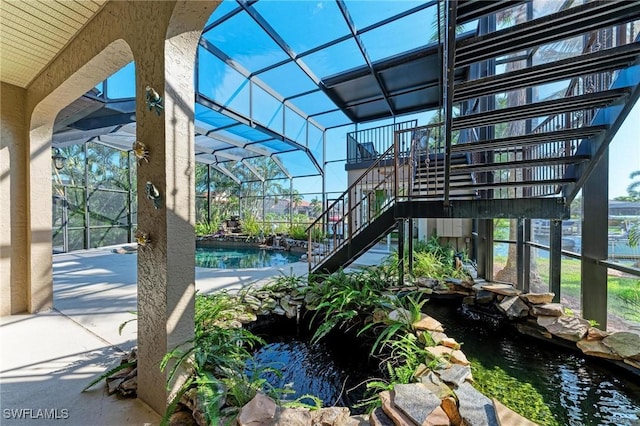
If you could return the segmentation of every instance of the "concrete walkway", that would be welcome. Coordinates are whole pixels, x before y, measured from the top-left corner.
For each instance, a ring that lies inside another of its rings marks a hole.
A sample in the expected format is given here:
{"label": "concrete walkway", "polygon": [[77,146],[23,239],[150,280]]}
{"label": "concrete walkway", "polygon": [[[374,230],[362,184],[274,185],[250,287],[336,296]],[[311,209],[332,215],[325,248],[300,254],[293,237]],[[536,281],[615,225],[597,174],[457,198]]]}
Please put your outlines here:
{"label": "concrete walkway", "polygon": [[[112,247],[54,255],[53,265],[54,287],[54,310],[31,315],[14,315],[0,318],[0,425],[60,425],[99,426],[158,425],[161,417],[138,399],[121,399],[107,395],[104,385],[97,385],[86,392],[80,392],[91,380],[119,362],[119,357],[135,345],[137,328],[135,322],[124,327],[122,334],[118,333],[119,324],[135,317],[136,303],[136,254],[112,254]],[[300,275],[307,273],[308,264],[299,262],[283,268],[267,268],[231,270],[196,268],[196,286],[199,292],[208,293],[223,289],[232,290],[276,276],[282,273]],[[353,267],[377,264],[388,252],[385,245],[375,247],[355,262]]]}

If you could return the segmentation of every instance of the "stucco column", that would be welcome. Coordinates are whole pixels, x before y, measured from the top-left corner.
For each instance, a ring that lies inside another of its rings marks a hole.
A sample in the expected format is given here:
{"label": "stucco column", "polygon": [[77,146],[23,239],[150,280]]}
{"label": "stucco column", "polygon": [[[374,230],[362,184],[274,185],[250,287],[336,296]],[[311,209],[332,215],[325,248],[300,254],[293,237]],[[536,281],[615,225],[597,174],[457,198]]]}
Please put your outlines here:
{"label": "stucco column", "polygon": [[[159,365],[165,353],[194,336],[195,259],[194,211],[195,205],[193,140],[194,136],[193,115],[194,102],[193,71],[197,38],[190,40],[192,47],[188,47],[183,37],[165,40],[165,30],[158,28],[156,33],[146,32],[145,43],[135,47],[137,104],[136,114],[137,126],[137,139],[145,144],[149,151],[149,163],[142,161],[138,168],[138,230],[149,234],[151,243],[138,249],[138,396],[159,413],[164,412],[168,395],[166,388],[166,372],[160,373]],[[145,86],[153,87],[163,98],[164,109],[158,114],[155,109],[149,110],[145,101]],[[159,191],[160,200],[158,209],[146,195],[147,181]]]}
{"label": "stucco column", "polygon": [[[27,246],[28,234],[28,211],[27,174],[29,165],[28,138],[26,119],[26,90],[6,83],[1,83],[0,96],[1,113],[0,164],[0,308],[0,315],[4,316],[27,311],[30,307],[28,302],[30,293],[29,278],[29,264]],[[32,304],[34,308],[48,307],[49,296]],[[46,276],[36,286],[48,280]],[[42,295],[43,291],[35,291],[36,294]]]}

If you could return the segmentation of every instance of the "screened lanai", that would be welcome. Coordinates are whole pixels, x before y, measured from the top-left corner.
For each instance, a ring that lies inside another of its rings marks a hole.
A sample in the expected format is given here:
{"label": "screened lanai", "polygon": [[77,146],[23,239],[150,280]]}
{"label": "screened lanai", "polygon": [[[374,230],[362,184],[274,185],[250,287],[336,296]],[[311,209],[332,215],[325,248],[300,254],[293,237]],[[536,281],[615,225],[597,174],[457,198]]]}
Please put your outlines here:
{"label": "screened lanai", "polygon": [[[505,258],[514,274],[509,280],[526,289],[538,249],[548,254],[549,273],[543,285],[560,295],[562,256],[579,259],[581,254],[564,249],[571,246],[597,262],[580,261],[586,277],[592,264],[605,271],[599,279],[598,292],[606,292],[606,266],[637,275],[637,267],[604,263],[627,255],[606,248],[627,236],[608,234],[605,211],[596,210],[608,196],[598,187],[610,143],[639,97],[638,75],[640,6],[635,2],[535,1],[456,2],[368,1],[262,1],[223,1],[206,23],[197,50],[194,97],[197,222],[209,222],[219,214],[217,207],[226,206],[225,217],[242,216],[270,225],[312,222],[321,212],[322,236],[362,232],[359,248],[337,241],[321,241],[329,254],[342,246],[344,257],[334,257],[332,267],[342,267],[384,233],[404,229],[413,237],[428,238],[432,228],[402,222],[406,219],[467,219],[473,222],[465,234],[436,227],[440,236],[452,239],[477,260],[480,275],[494,279],[495,257]],[[137,163],[130,151],[135,138],[135,100],[144,100],[144,93],[135,93],[135,65],[131,63],[59,113],[52,145],[69,160],[59,172],[63,205],[74,191],[79,209],[67,214],[85,247],[130,240],[136,223],[134,168]],[[103,212],[91,202],[99,196],[117,198],[127,206]],[[568,219],[581,220],[589,235],[562,224]],[[499,219],[512,219],[506,235],[498,235]],[[371,222],[384,208],[388,210],[385,226]],[[582,299],[597,302],[599,316],[605,303],[600,295]],[[428,136],[424,152],[415,148],[420,134]],[[385,160],[383,153],[394,145],[394,131],[400,146]],[[114,170],[120,170],[119,186],[109,185]],[[91,158],[107,158],[105,167],[100,169]],[[584,216],[570,209],[585,202]],[[591,240],[598,240],[599,252],[593,255]],[[97,155],[106,146],[120,151]],[[80,166],[71,180],[74,157]],[[119,228],[117,239],[104,237]],[[591,195],[583,199],[580,191],[586,187]],[[350,200],[357,207],[346,212]],[[338,224],[342,232],[329,232]]]}
{"label": "screened lanai", "polygon": [[[326,165],[345,160],[346,150],[341,147],[344,137],[327,142],[327,131],[344,128],[351,130],[360,125],[372,127],[380,119],[396,120],[406,114],[439,107],[441,79],[438,68],[440,49],[437,19],[439,6],[436,1],[368,2],[356,1],[322,2],[251,2],[223,1],[209,19],[201,37],[197,55],[194,152],[198,170],[196,186],[199,223],[212,221],[212,200],[221,198],[214,188],[224,181],[224,198],[232,188],[240,202],[224,214],[240,216],[252,206],[253,213],[264,221],[271,208],[285,214],[271,221],[293,222],[295,211],[302,211],[312,220],[311,208],[296,209],[299,198],[327,205]],[[54,171],[54,182],[58,184],[53,210],[59,214],[54,224],[67,224],[55,234],[63,251],[131,240],[136,221],[135,196],[135,160],[122,158],[135,141],[135,64],[131,63],[59,113],[52,143],[68,161],[63,169]],[[472,35],[478,21],[470,21],[461,28],[462,37]],[[127,207],[113,209],[111,201],[117,201]],[[287,200],[289,207],[279,206],[278,198]],[[103,167],[90,166],[102,160]],[[122,173],[124,164],[131,173]]]}

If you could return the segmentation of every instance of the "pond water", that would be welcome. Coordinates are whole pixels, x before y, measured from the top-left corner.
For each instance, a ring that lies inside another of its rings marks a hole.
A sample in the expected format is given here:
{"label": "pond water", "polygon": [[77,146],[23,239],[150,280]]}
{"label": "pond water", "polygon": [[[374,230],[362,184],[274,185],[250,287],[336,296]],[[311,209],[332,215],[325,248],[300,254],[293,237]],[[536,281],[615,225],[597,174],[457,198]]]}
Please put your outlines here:
{"label": "pond water", "polygon": [[[424,306],[427,313],[443,323],[447,334],[463,344],[462,348],[468,358],[483,370],[501,370],[503,391],[513,397],[514,391],[508,383],[524,383],[542,398],[542,402],[549,407],[546,424],[568,426],[591,426],[599,425],[640,426],[640,380],[636,377],[591,358],[587,359],[570,350],[556,347],[546,347],[544,342],[502,330],[484,321],[473,320],[466,316],[454,304],[431,301]],[[301,325],[302,334],[294,332],[295,327],[278,324],[268,330],[280,334],[256,353],[254,362],[260,365],[270,365],[283,369],[282,377],[271,375],[267,378],[276,387],[291,386],[295,393],[286,398],[292,400],[305,394],[314,394],[324,401],[324,405],[351,406],[363,397],[364,386],[356,386],[374,374],[375,367],[367,364],[367,349],[355,347],[353,340],[332,341],[311,345]],[[523,405],[534,404],[527,394],[514,396]]]}
{"label": "pond water", "polygon": [[454,306],[449,306],[430,301],[424,305],[427,313],[442,322],[448,335],[463,343],[462,350],[469,359],[489,370],[499,369],[518,381],[529,383],[543,399],[544,404],[549,407],[556,424],[572,426],[611,425],[640,425],[640,380],[625,371],[610,367],[598,360],[584,357],[574,351],[548,346],[543,342],[513,333],[502,332],[496,326],[472,319]]}
{"label": "pond water", "polygon": [[[296,326],[294,321],[278,320],[268,326],[250,330],[264,339],[269,343],[257,350],[248,366],[248,373],[255,366],[269,366],[281,370],[281,377],[271,373],[263,375],[276,388],[286,388],[294,392],[284,396],[288,402],[307,394],[314,395],[323,401],[323,406],[343,406],[352,407],[363,398],[366,388],[365,380],[373,377],[374,367],[368,363],[367,349],[353,348],[353,342],[335,335],[330,335],[328,339],[312,344],[307,324]],[[352,413],[358,413],[363,411],[351,408]],[[311,400],[304,400],[306,404]]]}
{"label": "pond water", "polygon": [[259,268],[276,266],[280,266],[299,261],[301,254],[288,252],[280,250],[268,250],[256,248],[244,247],[232,247],[217,246],[213,247],[197,247],[195,253],[195,262],[197,267],[227,269],[238,269]]}

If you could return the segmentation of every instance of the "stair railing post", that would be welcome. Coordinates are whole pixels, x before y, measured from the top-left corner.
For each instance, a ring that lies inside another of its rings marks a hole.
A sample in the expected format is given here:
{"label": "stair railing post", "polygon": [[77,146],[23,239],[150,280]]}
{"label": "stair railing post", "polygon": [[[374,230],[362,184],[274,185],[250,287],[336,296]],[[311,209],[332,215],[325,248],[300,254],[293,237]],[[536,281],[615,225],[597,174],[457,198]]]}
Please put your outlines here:
{"label": "stair railing post", "polygon": [[402,218],[397,220],[398,238],[398,284],[399,286],[403,285],[404,281],[404,237],[405,239],[404,232],[404,218]]}
{"label": "stair railing post", "polygon": [[398,156],[399,148],[399,136],[397,132],[394,132],[394,169],[393,173],[394,179],[394,192],[393,197],[396,202],[399,195],[399,154]]}
{"label": "stair railing post", "polygon": [[452,139],[452,116],[454,84],[455,52],[456,23],[457,17],[457,0],[448,0],[446,3],[445,15],[446,29],[446,37],[444,43],[443,68],[443,93],[445,136],[445,159],[444,182],[444,204],[446,208],[449,204],[450,188],[451,151]]}

